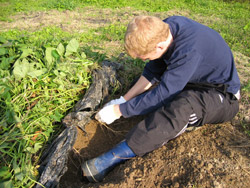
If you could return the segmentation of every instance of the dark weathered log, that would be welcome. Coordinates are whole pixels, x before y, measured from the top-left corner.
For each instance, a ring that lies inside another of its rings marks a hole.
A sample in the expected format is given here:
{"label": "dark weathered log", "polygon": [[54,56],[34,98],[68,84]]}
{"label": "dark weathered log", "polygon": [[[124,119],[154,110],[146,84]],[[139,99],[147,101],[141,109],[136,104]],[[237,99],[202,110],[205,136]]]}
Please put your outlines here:
{"label": "dark weathered log", "polygon": [[[94,70],[92,74],[92,83],[83,98],[79,101],[77,103],[70,113],[66,115],[62,122],[66,127],[66,128],[53,142],[48,149],[44,152],[42,156],[39,170],[41,175],[38,182],[47,188],[52,188],[57,186],[61,177],[67,170],[67,164],[69,152],[71,151],[77,137],[77,127],[78,127],[85,132],[85,125],[89,123],[91,119],[96,112],[100,105],[105,99],[114,87],[116,87],[118,83],[117,78],[116,71],[121,68],[121,65],[119,64],[107,61],[104,61],[99,69]],[[35,188],[41,188],[41,185],[37,184]]]}
{"label": "dark weathered log", "polygon": [[82,100],[78,101],[71,113],[68,114],[63,120],[63,124],[67,126],[77,126],[84,131],[85,131],[85,125],[90,121],[91,117],[95,114],[97,109],[98,109],[101,102],[106,99],[106,98],[110,92],[109,91],[113,89],[117,84],[117,79],[116,70],[120,69],[122,65],[108,61],[104,61],[102,67],[99,69],[93,71],[92,78],[93,78],[92,83],[90,87],[85,95]]}
{"label": "dark weathered log", "polygon": [[[42,173],[40,177],[39,183],[48,188],[54,187],[58,184],[61,177],[67,170],[68,153],[72,148],[75,142],[77,135],[77,128],[73,126],[66,128],[53,142],[49,148],[43,155],[41,159],[42,163],[40,165],[40,171],[42,171]],[[37,184],[36,188],[41,188],[42,186],[38,184]]]}

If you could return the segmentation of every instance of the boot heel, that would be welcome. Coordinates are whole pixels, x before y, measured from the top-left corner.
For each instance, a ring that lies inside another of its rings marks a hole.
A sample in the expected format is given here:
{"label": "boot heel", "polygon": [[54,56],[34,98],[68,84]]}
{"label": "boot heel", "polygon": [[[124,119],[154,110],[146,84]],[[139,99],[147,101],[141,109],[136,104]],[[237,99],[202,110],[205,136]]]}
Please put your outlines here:
{"label": "boot heel", "polygon": [[81,166],[83,174],[83,176],[89,180],[91,182],[98,182],[102,181],[108,172],[112,169],[118,164],[124,161],[136,156],[127,144],[125,140],[116,145],[114,148],[98,157],[95,158],[84,162]]}
{"label": "boot heel", "polygon": [[102,179],[98,181],[98,179],[97,181],[98,177],[96,177],[92,174],[98,174],[98,172],[94,169],[91,168],[89,163],[92,161],[90,160],[88,161],[87,161],[83,163],[82,163],[81,167],[83,172],[83,176],[90,182],[98,182],[102,180],[104,178],[100,178]]}

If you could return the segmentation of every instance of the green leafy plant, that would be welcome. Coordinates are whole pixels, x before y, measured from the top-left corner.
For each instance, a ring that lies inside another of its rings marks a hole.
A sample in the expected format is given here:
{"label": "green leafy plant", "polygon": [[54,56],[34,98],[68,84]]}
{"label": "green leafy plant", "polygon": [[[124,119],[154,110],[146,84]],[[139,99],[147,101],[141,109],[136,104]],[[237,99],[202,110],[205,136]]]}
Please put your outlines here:
{"label": "green leafy plant", "polygon": [[80,94],[88,87],[90,80],[90,67],[94,65],[93,61],[88,59],[83,51],[80,51],[80,43],[74,38],[66,43],[60,43],[55,46],[46,46],[41,49],[29,43],[28,38],[21,38],[17,40],[8,40],[1,37],[0,52],[0,104],[1,108],[0,123],[0,157],[1,161],[0,174],[0,185],[7,187],[18,187],[23,185],[32,186],[37,178],[37,164],[41,150],[52,134],[56,127],[61,127],[55,122],[60,122],[66,113],[79,98]]}

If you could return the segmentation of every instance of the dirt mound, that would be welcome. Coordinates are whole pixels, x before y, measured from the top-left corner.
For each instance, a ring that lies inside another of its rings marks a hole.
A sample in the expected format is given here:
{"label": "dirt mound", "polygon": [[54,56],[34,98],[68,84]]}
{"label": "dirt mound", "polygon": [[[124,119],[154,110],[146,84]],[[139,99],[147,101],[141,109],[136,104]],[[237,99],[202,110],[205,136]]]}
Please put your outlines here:
{"label": "dirt mound", "polygon": [[106,176],[103,182],[99,183],[89,183],[82,180],[79,171],[80,163],[85,160],[95,157],[106,151],[122,140],[127,132],[143,118],[141,116],[129,119],[122,119],[107,127],[95,121],[91,121],[86,127],[87,135],[79,131],[77,140],[74,146],[74,151],[71,153],[68,166],[68,170],[65,175],[61,178],[60,185],[61,188],[80,187],[100,187],[104,188],[117,187],[176,187],[193,187],[246,188],[250,185],[249,170],[249,139],[238,130],[236,126],[229,122],[224,124],[210,125],[205,125],[201,128],[195,131],[185,133],[168,143],[164,146],[142,157],[136,157],[118,166]]}

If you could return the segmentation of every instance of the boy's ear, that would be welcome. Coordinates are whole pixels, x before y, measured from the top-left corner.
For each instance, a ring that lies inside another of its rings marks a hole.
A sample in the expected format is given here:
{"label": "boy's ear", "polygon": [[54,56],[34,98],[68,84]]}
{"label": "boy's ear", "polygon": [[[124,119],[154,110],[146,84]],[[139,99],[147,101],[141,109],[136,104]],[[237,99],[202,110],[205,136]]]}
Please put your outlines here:
{"label": "boy's ear", "polygon": [[157,44],[157,48],[161,48],[160,49],[164,48],[165,44],[164,46],[164,42],[160,42]]}
{"label": "boy's ear", "polygon": [[158,50],[164,50],[168,47],[166,41],[161,41],[163,42],[159,42],[156,47]]}

